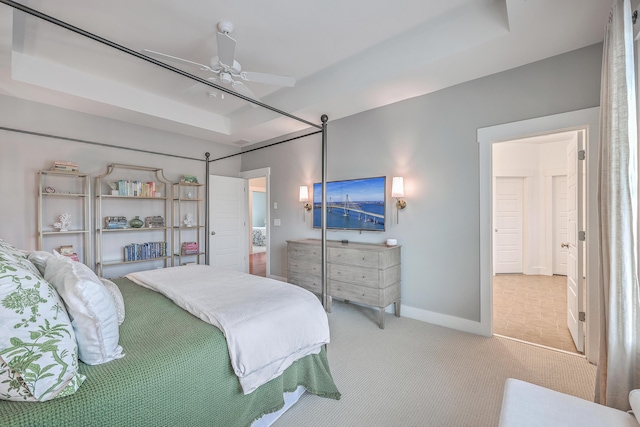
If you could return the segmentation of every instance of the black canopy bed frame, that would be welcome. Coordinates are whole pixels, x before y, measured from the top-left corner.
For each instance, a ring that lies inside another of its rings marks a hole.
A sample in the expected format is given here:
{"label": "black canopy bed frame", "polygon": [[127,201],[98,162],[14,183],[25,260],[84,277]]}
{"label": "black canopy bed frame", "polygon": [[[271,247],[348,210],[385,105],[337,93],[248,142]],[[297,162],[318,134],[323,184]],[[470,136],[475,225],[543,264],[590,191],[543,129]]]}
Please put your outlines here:
{"label": "black canopy bed frame", "polygon": [[[59,139],[94,145],[149,153],[172,157],[205,162],[205,174],[207,178],[205,184],[205,236],[209,237],[209,184],[208,180],[210,163],[245,153],[270,147],[274,145],[321,133],[322,145],[322,198],[321,205],[322,211],[326,212],[327,205],[326,196],[327,160],[327,129],[328,115],[321,115],[321,124],[314,123],[233,91],[225,87],[191,74],[138,52],[28,7],[14,1],[6,0],[0,0],[0,2],[20,11],[110,47],[174,73],[256,105],[309,126],[312,131],[303,135],[281,141],[216,159],[210,159],[210,153],[205,153],[205,160],[188,157],[96,142],[6,127],[0,127],[1,130]],[[321,226],[321,245],[322,287],[321,304],[326,310],[328,305],[327,284],[327,243],[326,236],[327,232],[326,215],[322,215]],[[205,238],[206,263],[209,263],[209,239]],[[318,364],[326,360],[326,350],[323,349]],[[324,393],[328,397],[339,398],[337,391],[330,394]],[[70,396],[52,401],[53,405],[58,400],[70,399],[74,396]],[[13,407],[10,401],[5,409]],[[137,292],[134,288],[128,292]],[[124,290],[129,285],[124,284]],[[323,395],[322,389],[318,394]],[[146,425],[142,421],[139,425]],[[327,364],[326,371],[330,369]]]}
{"label": "black canopy bed frame", "polygon": [[[216,159],[210,160],[210,153],[205,153],[205,172],[208,178],[210,163],[216,161],[269,147],[278,144],[318,133],[322,134],[322,176],[321,185],[322,191],[321,206],[322,212],[326,212],[327,145],[327,128],[328,116],[323,114],[321,118],[321,124],[314,123],[259,101],[253,99],[210,81],[194,75],[102,37],[41,12],[11,0],[0,0],[0,2],[13,8],[90,39],[162,68],[253,104],[307,125],[315,130],[305,135],[272,144]],[[326,240],[326,215],[322,215],[321,222],[321,231],[322,301],[323,307],[327,308],[327,288],[326,283],[327,271],[326,254],[327,249]],[[205,235],[209,236],[209,222],[208,218],[209,200],[208,183],[207,179],[205,190],[206,197],[205,204],[205,216],[206,220]],[[0,128],[1,130],[15,131],[43,136],[52,136],[38,133],[7,128]],[[209,261],[208,240],[205,239],[206,260]],[[89,143],[93,142],[69,138],[61,138],[78,142]],[[182,156],[168,155],[173,157],[188,158]],[[107,146],[108,144],[93,143],[93,144]],[[144,151],[130,148],[129,150]]]}

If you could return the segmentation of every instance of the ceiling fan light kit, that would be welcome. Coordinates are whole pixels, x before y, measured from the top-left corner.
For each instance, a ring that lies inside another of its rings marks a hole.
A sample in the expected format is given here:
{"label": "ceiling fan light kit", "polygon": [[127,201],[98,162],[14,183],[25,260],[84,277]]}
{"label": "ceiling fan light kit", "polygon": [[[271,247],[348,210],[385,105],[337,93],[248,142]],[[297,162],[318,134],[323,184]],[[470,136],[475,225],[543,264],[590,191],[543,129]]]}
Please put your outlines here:
{"label": "ceiling fan light kit", "polygon": [[[216,39],[217,43],[217,55],[212,57],[209,65],[202,64],[192,61],[144,48],[144,52],[153,56],[187,65],[192,67],[196,67],[203,71],[214,73],[222,84],[230,86],[233,90],[246,97],[257,101],[261,101],[242,81],[268,84],[286,87],[292,87],[296,84],[294,77],[276,75],[258,72],[242,71],[241,65],[235,59],[236,40],[231,37],[229,33],[233,32],[234,27],[232,23],[227,21],[222,21],[217,24],[218,31]],[[213,82],[217,79],[211,77],[206,79]]]}

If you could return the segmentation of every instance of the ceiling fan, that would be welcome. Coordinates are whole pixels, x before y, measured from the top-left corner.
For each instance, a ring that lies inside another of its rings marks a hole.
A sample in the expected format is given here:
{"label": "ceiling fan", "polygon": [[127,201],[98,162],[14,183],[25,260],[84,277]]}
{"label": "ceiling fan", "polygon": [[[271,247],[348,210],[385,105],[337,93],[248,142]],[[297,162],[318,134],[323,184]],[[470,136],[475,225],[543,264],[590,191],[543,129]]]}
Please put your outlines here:
{"label": "ceiling fan", "polygon": [[[213,56],[210,61],[210,66],[148,49],[143,49],[143,52],[157,58],[164,59],[191,66],[197,67],[201,70],[210,72],[216,75],[206,79],[215,83],[226,85],[230,85],[232,89],[240,94],[257,101],[261,101],[242,81],[261,83],[289,87],[295,86],[295,80],[293,77],[276,75],[242,70],[241,66],[235,59],[236,40],[229,35],[234,29],[232,22],[222,21],[217,24],[217,56]],[[200,83],[194,86],[207,86]]]}

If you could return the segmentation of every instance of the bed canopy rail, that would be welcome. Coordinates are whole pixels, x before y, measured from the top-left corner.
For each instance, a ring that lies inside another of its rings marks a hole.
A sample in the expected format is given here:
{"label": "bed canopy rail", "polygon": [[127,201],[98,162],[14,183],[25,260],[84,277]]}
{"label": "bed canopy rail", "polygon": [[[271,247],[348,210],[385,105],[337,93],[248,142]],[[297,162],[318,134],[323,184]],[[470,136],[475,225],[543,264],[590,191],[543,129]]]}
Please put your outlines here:
{"label": "bed canopy rail", "polygon": [[[237,155],[266,148],[285,142],[319,133],[322,133],[322,200],[321,204],[322,212],[326,212],[326,186],[327,164],[327,129],[328,115],[321,115],[321,124],[314,123],[264,103],[248,97],[208,80],[201,78],[107,39],[11,0],[0,0],[0,2],[20,11],[48,22],[112,48],[197,82],[281,115],[305,124],[318,130],[309,134],[235,154]],[[322,215],[321,228],[322,256],[321,262],[322,268],[322,305],[327,309],[326,272],[326,215]],[[205,236],[209,237],[209,184],[207,179],[205,183]],[[211,162],[234,156],[227,156],[218,159],[210,160],[208,151],[205,155],[205,167],[206,177],[209,177],[209,166]],[[107,146],[112,145],[42,134],[41,136],[57,138],[98,145]],[[208,238],[205,238],[206,256],[206,263],[209,264]],[[20,132],[39,135],[35,132],[23,131],[9,128],[0,128],[4,130]],[[147,151],[117,146],[112,146],[139,151]],[[179,158],[188,158],[184,156],[172,155]],[[191,160],[202,160],[189,158]]]}

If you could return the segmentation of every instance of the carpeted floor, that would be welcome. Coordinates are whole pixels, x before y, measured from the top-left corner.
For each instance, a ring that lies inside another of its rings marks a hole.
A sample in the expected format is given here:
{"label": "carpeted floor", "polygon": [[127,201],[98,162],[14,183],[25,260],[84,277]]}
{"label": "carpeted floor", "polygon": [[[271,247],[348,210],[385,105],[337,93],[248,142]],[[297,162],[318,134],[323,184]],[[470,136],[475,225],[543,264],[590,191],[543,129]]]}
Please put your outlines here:
{"label": "carpeted floor", "polygon": [[376,310],[335,301],[329,317],[332,334],[328,354],[333,376],[343,398],[338,401],[320,398],[308,393],[275,423],[275,427],[336,426],[457,426],[496,426],[499,418],[504,382],[510,376],[587,399],[593,400],[596,368],[580,356],[559,352],[498,337],[486,338],[387,314],[385,330],[377,328]]}

